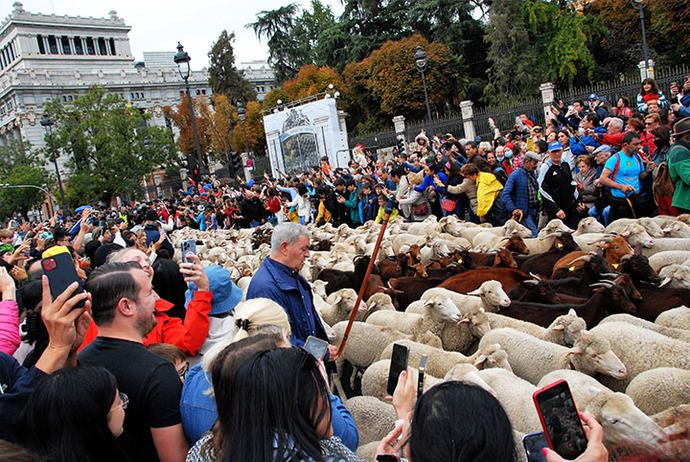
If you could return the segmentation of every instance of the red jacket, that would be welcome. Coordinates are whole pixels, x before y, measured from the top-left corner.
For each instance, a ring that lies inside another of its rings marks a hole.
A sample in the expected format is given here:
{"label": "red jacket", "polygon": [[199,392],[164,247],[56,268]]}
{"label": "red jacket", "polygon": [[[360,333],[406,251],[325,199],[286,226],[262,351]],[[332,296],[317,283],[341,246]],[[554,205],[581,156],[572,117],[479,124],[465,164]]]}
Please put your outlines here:
{"label": "red jacket", "polygon": [[[156,343],[165,343],[177,346],[190,356],[195,356],[207,337],[209,328],[209,314],[211,307],[212,292],[204,291],[195,291],[192,299],[187,306],[184,322],[178,318],[168,316],[165,312],[169,310],[173,305],[166,301],[161,299],[156,302],[156,308],[154,314],[157,322],[154,328],[143,340],[144,346]],[[78,350],[80,351],[98,336],[98,327],[92,322],[88,329],[84,340]]]}
{"label": "red jacket", "polygon": [[[602,134],[595,139],[603,144],[619,146],[623,145],[622,144],[622,140],[626,132],[621,132],[621,133],[610,135],[612,134]],[[650,133],[645,131],[641,133],[637,132],[641,139],[642,145],[643,147],[646,146],[649,148],[649,155],[652,156],[656,148],[653,139],[653,135]]]}

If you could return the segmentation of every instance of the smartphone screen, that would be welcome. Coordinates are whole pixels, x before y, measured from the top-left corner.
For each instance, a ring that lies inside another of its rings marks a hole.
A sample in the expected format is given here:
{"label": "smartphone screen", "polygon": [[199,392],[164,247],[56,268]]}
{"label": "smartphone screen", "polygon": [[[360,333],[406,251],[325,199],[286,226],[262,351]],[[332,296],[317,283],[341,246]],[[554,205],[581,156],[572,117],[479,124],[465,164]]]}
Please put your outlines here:
{"label": "smartphone screen", "polygon": [[407,369],[409,353],[409,347],[395,343],[393,347],[387,386],[387,393],[392,396],[397,385],[399,376],[401,372]]}
{"label": "smartphone screen", "polygon": [[318,360],[322,360],[325,356],[327,350],[328,342],[313,336],[308,336],[303,348]]}
{"label": "smartphone screen", "polygon": [[548,442],[543,432],[539,432],[537,433],[531,433],[524,436],[522,440],[523,445],[527,460],[527,462],[546,462],[546,459],[541,450],[548,447]]}
{"label": "smartphone screen", "polygon": [[195,240],[186,240],[181,242],[182,260],[185,263],[192,263],[192,261],[187,259],[187,255],[191,253],[192,254],[196,255],[196,244]]}
{"label": "smartphone screen", "polygon": [[427,359],[427,355],[421,355],[420,362],[418,370],[418,381],[417,394],[417,398],[420,398],[423,393],[424,384],[425,378],[425,374]]}
{"label": "smartphone screen", "polygon": [[586,449],[587,441],[576,407],[566,380],[560,380],[535,392],[533,398],[550,447],[562,457],[568,459],[574,459],[583,453]]}
{"label": "smartphone screen", "polygon": [[[74,282],[78,282],[79,286],[73,293],[72,296],[76,295],[83,292],[83,285],[77,274],[74,264],[70,254],[66,252],[62,252],[43,258],[41,263],[44,273],[48,278],[52,298],[54,299],[66,290],[65,289]],[[73,309],[84,307],[85,301],[83,300],[73,307]]]}

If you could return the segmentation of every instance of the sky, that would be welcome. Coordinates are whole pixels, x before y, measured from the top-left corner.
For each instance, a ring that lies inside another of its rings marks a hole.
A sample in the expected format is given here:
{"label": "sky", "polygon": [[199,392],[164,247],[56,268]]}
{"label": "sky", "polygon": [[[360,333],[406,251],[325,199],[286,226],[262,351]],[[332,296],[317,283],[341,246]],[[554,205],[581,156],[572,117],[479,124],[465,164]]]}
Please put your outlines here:
{"label": "sky", "polygon": [[[130,44],[135,60],[143,60],[143,51],[174,51],[179,40],[192,59],[190,63],[194,71],[208,66],[208,52],[224,28],[235,33],[234,49],[237,63],[252,60],[267,60],[268,50],[265,41],[260,43],[252,30],[244,27],[249,23],[255,21],[257,13],[263,10],[272,10],[293,2],[303,6],[311,3],[307,0],[196,0],[190,1],[170,0],[20,0],[26,12],[87,17],[109,17],[108,12],[113,9],[132,28],[129,34]],[[4,19],[12,10],[13,0],[1,0],[0,5],[0,18]],[[339,0],[322,0],[324,4],[330,5],[337,17],[341,14],[343,8]]]}

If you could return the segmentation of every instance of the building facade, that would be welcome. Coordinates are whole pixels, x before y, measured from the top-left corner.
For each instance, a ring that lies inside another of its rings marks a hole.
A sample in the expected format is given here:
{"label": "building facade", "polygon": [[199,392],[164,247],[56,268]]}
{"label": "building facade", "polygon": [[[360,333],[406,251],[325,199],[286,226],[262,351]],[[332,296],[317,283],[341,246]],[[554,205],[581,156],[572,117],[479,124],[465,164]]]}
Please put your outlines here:
{"label": "building facade", "polygon": [[273,69],[264,61],[258,60],[254,61],[242,62],[237,65],[238,70],[243,71],[243,77],[253,85],[257,95],[257,101],[262,102],[265,96],[269,91],[278,86]]}
{"label": "building facade", "polygon": [[[67,104],[94,85],[103,85],[109,92],[118,94],[124,99],[130,101],[132,107],[143,109],[151,114],[150,124],[161,126],[166,124],[162,107],[178,104],[184,93],[184,84],[175,65],[167,65],[160,59],[175,52],[159,52],[150,54],[144,64],[135,66],[129,43],[128,33],[131,28],[112,10],[107,18],[61,16],[26,12],[21,2],[15,2],[11,13],[0,25],[0,145],[7,145],[12,138],[30,142],[33,148],[43,148],[45,132],[40,123],[44,105],[50,99],[58,98]],[[208,72],[204,71],[192,71],[189,80],[191,96],[210,95],[211,91],[208,81]],[[65,156],[60,156],[59,161],[64,171]]]}

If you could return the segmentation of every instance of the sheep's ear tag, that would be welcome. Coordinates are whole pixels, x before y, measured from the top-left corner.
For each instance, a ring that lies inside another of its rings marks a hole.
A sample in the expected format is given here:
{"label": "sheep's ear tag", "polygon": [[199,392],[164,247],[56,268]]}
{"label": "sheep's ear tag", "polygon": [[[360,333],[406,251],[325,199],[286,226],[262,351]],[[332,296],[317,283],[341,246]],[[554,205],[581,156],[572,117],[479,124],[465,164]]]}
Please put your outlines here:
{"label": "sheep's ear tag", "polygon": [[613,263],[612,266],[615,270],[616,269],[620,266],[618,263]]}
{"label": "sheep's ear tag", "polygon": [[575,266],[576,265],[571,265],[573,266],[568,267],[568,271],[574,271],[576,269]]}
{"label": "sheep's ear tag", "polygon": [[456,261],[460,264],[464,263],[463,262],[463,259],[461,258],[460,258]]}
{"label": "sheep's ear tag", "polygon": [[558,249],[562,249],[563,248],[563,244],[559,242],[556,245],[556,246]]}

